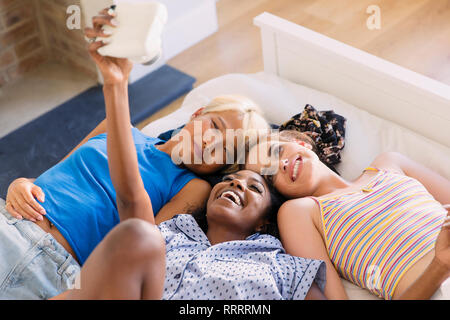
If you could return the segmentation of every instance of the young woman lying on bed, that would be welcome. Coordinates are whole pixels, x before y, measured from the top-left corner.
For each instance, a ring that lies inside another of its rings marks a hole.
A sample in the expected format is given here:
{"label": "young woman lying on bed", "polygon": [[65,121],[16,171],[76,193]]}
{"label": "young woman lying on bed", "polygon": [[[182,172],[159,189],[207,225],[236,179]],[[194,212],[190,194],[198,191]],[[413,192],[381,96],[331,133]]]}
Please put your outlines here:
{"label": "young woman lying on bed", "polygon": [[[291,200],[284,203],[278,214],[278,224],[282,242],[288,253],[308,258],[324,260],[327,266],[327,281],[325,291],[326,297],[339,299],[347,297],[338,275],[385,299],[428,299],[434,294],[444,280],[450,276],[450,219],[447,210],[441,204],[450,204],[450,181],[419,164],[397,153],[386,153],[381,155],[354,181],[346,181],[320,161],[310,138],[296,131],[282,131],[265,142],[270,144],[267,156],[245,166],[257,173],[270,168],[276,174],[264,176],[280,193]],[[249,152],[248,159],[254,159],[258,148],[254,147]]]}
{"label": "young woman lying on bed", "polygon": [[[276,230],[276,213],[283,200],[271,189],[260,175],[248,170],[243,170],[227,176],[211,190],[206,209],[193,214],[181,214],[156,226],[139,219],[129,219],[116,226],[95,249],[81,269],[80,280],[80,289],[70,290],[54,299],[244,299],[325,299],[322,290],[325,284],[325,265],[323,261],[306,259],[286,254],[278,239],[267,233]],[[121,166],[112,159],[129,166],[135,160],[126,158],[133,152],[122,153],[122,158],[110,156],[111,171],[119,201],[128,205],[119,206],[119,215],[147,217],[150,222],[153,216],[150,202],[142,185],[136,165],[126,174]],[[114,145],[118,142],[112,138],[107,142]],[[140,188],[129,188],[137,183]]]}
{"label": "young woman lying on bed", "polygon": [[[165,143],[158,139],[146,136],[130,125],[129,115],[126,122],[117,120],[117,110],[128,106],[127,80],[133,65],[128,60],[101,57],[96,50],[105,44],[101,42],[92,42],[89,47],[90,52],[102,73],[104,80],[104,92],[109,120],[102,123],[64,160],[40,176],[35,182],[25,179],[18,179],[11,184],[6,201],[6,209],[10,214],[5,221],[5,203],[0,202],[0,209],[4,214],[0,216],[0,254],[2,261],[0,272],[0,298],[28,298],[51,297],[65,289],[60,283],[82,264],[100,241],[124,216],[119,215],[113,183],[108,170],[107,147],[105,129],[121,141],[135,144],[134,160],[138,161],[138,166],[144,186],[131,184],[130,188],[145,188],[158,222],[166,220],[189,209],[203,208],[209,195],[211,188],[207,182],[196,177],[194,173],[205,174],[225,168],[225,151],[222,156],[211,153],[213,162],[194,162],[196,152],[214,149],[215,140],[196,144],[194,124],[201,125],[202,133],[211,128],[223,132],[223,146],[227,146],[225,129],[242,129],[242,135],[249,129],[268,129],[268,123],[256,112],[258,108],[247,99],[229,96],[214,100],[207,106],[198,110],[180,133]],[[94,28],[85,30],[88,38],[104,36],[100,29],[105,24],[111,25],[111,17],[105,11],[93,18]],[[188,159],[179,167],[171,159],[172,151],[182,141],[191,146],[189,154],[180,154],[181,160]],[[126,129],[129,134],[118,136],[118,125],[122,131]],[[141,217],[139,211],[133,211],[134,216],[125,217]],[[47,233],[53,236],[49,239],[40,238]],[[31,227],[28,221],[18,221],[23,218],[33,221]],[[34,250],[36,241],[41,251]],[[42,250],[51,254],[41,255]],[[131,204],[119,202],[119,206]],[[32,259],[39,256],[39,262]],[[21,281],[25,276],[27,281]]]}

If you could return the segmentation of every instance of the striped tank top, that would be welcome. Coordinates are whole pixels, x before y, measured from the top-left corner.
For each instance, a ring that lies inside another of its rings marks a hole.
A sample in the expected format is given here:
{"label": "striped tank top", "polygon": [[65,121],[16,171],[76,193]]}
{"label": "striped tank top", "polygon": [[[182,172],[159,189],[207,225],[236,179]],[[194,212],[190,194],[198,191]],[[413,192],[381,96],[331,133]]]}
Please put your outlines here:
{"label": "striped tank top", "polygon": [[447,212],[433,197],[419,181],[410,177],[391,171],[368,168],[364,171],[377,171],[376,175],[364,186],[360,190],[327,197],[315,198],[321,209],[322,219],[326,245],[329,256],[339,274],[344,278],[384,299],[392,299],[396,287],[402,277],[410,267],[432,250]]}

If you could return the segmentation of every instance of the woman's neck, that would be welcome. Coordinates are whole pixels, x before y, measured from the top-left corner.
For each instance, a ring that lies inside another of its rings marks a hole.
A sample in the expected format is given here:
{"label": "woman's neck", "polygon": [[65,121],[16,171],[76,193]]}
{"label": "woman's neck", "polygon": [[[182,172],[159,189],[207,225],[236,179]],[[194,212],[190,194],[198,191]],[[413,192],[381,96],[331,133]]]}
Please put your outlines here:
{"label": "woman's neck", "polygon": [[208,225],[208,229],[206,235],[211,245],[214,245],[220,243],[229,241],[244,240],[249,236],[247,235],[243,235],[242,233],[236,232],[231,232],[228,227],[212,224]]}
{"label": "woman's neck", "polygon": [[161,151],[171,156],[173,149],[176,146],[176,142],[172,141],[173,140],[169,140],[161,144],[155,145],[155,149],[156,148]]}
{"label": "woman's neck", "polygon": [[316,189],[313,193],[313,196],[318,197],[322,196],[336,192],[341,189],[345,189],[351,186],[353,183],[347,181],[337,174],[328,168],[329,167],[324,166],[321,177],[318,184]]}

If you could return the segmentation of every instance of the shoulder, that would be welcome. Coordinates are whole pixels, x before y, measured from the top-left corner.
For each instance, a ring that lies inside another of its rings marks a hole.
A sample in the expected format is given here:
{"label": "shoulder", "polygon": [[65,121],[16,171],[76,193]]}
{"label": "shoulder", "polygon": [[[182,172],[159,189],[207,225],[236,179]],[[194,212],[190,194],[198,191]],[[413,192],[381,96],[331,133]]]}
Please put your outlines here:
{"label": "shoulder", "polygon": [[281,212],[291,212],[304,213],[309,212],[318,208],[317,202],[311,197],[303,197],[305,198],[301,198],[289,200],[283,203],[279,210]]}
{"label": "shoulder", "polygon": [[193,209],[200,207],[203,207],[209,197],[212,188],[208,182],[199,178],[194,178],[184,185],[182,189],[174,195],[170,201],[172,203],[181,203],[188,204]]}
{"label": "shoulder", "polygon": [[192,187],[197,187],[203,190],[205,189],[210,190],[212,189],[210,185],[207,181],[200,178],[194,178],[194,179],[190,181],[187,185],[188,185]]}
{"label": "shoulder", "polygon": [[188,182],[180,191],[177,195],[181,194],[185,195],[189,193],[195,192],[195,194],[204,196],[207,195],[209,196],[209,194],[212,188],[208,182],[202,179],[198,178],[194,178]]}
{"label": "shoulder", "polygon": [[293,219],[300,220],[305,222],[308,221],[315,222],[316,218],[319,217],[320,209],[315,199],[311,197],[303,197],[305,198],[300,198],[286,201],[280,208],[278,214],[277,219],[279,224],[283,224],[288,223]]}
{"label": "shoulder", "polygon": [[384,152],[380,154],[379,154],[371,164],[371,166],[380,169],[390,170],[394,170],[403,173],[402,167],[405,162],[409,160],[407,157],[400,153],[396,152]]}
{"label": "shoulder", "polygon": [[169,202],[164,205],[158,213],[156,217],[156,222],[160,223],[167,220],[172,218],[174,215],[182,213],[194,212],[199,209],[204,208],[210,193],[211,188],[208,182],[195,178],[189,182],[169,200]]}

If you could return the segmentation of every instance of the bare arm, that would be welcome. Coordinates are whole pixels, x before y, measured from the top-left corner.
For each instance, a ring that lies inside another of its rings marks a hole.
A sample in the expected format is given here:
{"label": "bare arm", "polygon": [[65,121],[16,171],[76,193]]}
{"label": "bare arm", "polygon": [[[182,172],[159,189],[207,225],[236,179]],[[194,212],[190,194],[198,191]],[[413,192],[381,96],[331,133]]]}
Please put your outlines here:
{"label": "bare arm", "polygon": [[325,296],[329,299],[348,299],[345,291],[339,276],[328,256],[327,250],[321,235],[316,227],[312,218],[312,214],[313,210],[318,210],[316,205],[312,199],[306,198],[302,199],[290,200],[283,204],[278,213],[278,225],[282,242],[285,249],[288,254],[305,258],[321,260],[325,262],[326,266],[326,277]]}
{"label": "bare arm", "polygon": [[121,82],[112,84],[105,84],[103,89],[105,97],[105,101],[107,117],[107,150],[109,167],[112,181],[116,191],[116,199],[120,218],[123,220],[133,217],[141,218],[155,224],[154,217],[150,199],[146,191],[139,171],[136,150],[130,127],[130,118],[129,114],[127,82]]}
{"label": "bare arm", "polygon": [[373,163],[374,166],[382,168],[387,168],[396,169],[402,172],[406,175],[416,179],[421,182],[434,198],[442,204],[450,204],[450,181],[432,170],[405,156],[399,153],[393,152],[386,152],[377,157]]}
{"label": "bare arm", "polygon": [[[69,157],[71,155],[79,148],[84,144],[90,139],[98,135],[106,132],[107,128],[106,119],[104,119],[84,138],[81,142],[64,157],[61,161],[63,161]],[[132,127],[131,123],[130,122],[130,127]],[[32,182],[35,180],[33,179],[34,180],[30,182]]]}
{"label": "bare arm", "polygon": [[[7,204],[6,208],[10,214],[19,219],[25,218],[31,220],[31,221],[42,220],[42,215],[46,214],[45,210],[36,200],[36,199],[43,203],[45,200],[45,195],[42,190],[38,186],[34,184],[35,178],[18,178],[11,183],[8,189],[6,198]],[[91,138],[106,132],[106,119],[105,119],[99,123],[96,128],[92,131],[71,151],[63,158],[60,162],[66,159]]]}
{"label": "bare arm", "polygon": [[418,299],[430,299],[440,286],[450,275],[450,206],[446,206],[449,213],[442,226],[441,231],[436,241],[435,248],[435,257],[426,269],[411,286],[398,296],[393,297],[395,298],[404,300],[409,299],[419,300]]}
{"label": "bare arm", "polygon": [[155,219],[156,223],[157,224],[170,219],[177,214],[188,213],[205,207],[208,198],[210,193],[211,187],[208,182],[201,179],[193,179],[187,184],[172,198],[170,202],[165,205],[158,213]]}
{"label": "bare arm", "polygon": [[[34,184],[35,179],[22,178],[18,178],[11,183],[8,189],[6,200],[6,208],[10,214],[19,219],[25,218],[34,221],[43,219],[42,216],[46,214],[44,208],[36,201],[36,197],[40,202],[44,202],[45,195],[39,187]],[[106,119],[101,122],[71,151],[60,161],[62,161],[68,158],[77,149],[91,138],[100,134],[106,132]],[[109,36],[104,34],[98,30],[101,26],[99,21],[103,23],[110,24],[109,19],[101,16],[99,20],[97,16],[93,18],[93,23],[96,24],[96,29],[90,29],[86,31],[86,35],[93,38],[98,36],[107,37]],[[102,14],[106,14],[103,11]]]}
{"label": "bare arm", "polygon": [[394,299],[399,300],[419,300],[430,299],[433,295],[439,288],[442,283],[448,275],[448,269],[434,260],[415,282],[399,296],[395,296]]}
{"label": "bare arm", "polygon": [[[18,219],[26,218],[32,221],[43,220],[42,215],[46,214],[45,209],[35,200],[37,199],[41,202],[45,202],[45,195],[39,186],[34,185],[35,178],[25,178],[21,177],[21,178],[16,179],[9,185],[6,200],[7,204],[6,208],[11,215]],[[61,162],[68,158],[71,155],[81,146],[91,138],[100,134],[106,132],[106,119],[98,124],[96,128],[92,131],[73,149],[62,159],[59,161]]]}
{"label": "bare arm", "polygon": [[[155,223],[153,212],[150,199],[145,189],[139,170],[136,151],[130,127],[130,120],[128,96],[128,78],[133,66],[129,60],[102,56],[96,51],[106,43],[98,42],[92,42],[89,46],[89,52],[102,74],[104,81],[103,93],[105,97],[108,163],[112,182],[116,191],[116,200],[120,219],[124,220],[132,217],[146,220],[153,224]],[[96,38],[104,35],[101,28],[104,23],[114,27],[111,21],[112,17],[103,13],[93,19],[94,29],[85,29],[86,36],[90,38]]]}

